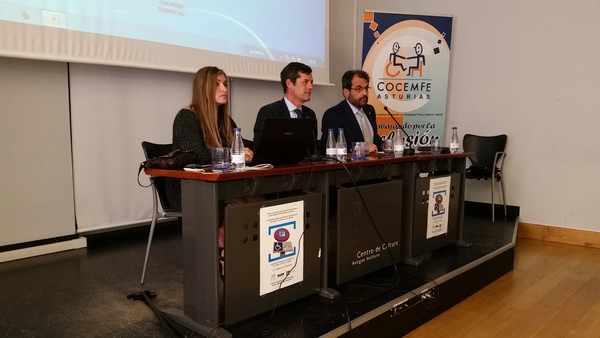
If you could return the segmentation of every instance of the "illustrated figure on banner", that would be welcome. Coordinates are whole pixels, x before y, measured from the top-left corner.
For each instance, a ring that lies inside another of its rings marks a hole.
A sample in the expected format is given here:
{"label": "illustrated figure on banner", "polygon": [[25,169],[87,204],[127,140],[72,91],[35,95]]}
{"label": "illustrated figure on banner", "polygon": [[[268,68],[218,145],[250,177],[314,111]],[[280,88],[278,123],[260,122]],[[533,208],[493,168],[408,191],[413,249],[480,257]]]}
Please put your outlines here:
{"label": "illustrated figure on banner", "polygon": [[[394,77],[398,76],[401,72],[399,71],[394,73],[393,74],[389,67],[399,67],[403,71],[407,71],[406,76],[412,76],[414,71],[418,71],[421,77],[423,73],[423,68],[426,64],[425,55],[423,55],[423,46],[421,42],[417,42],[413,48],[416,54],[413,56],[406,57],[400,54],[400,45],[397,41],[393,43],[392,51],[389,55],[388,62],[386,66],[386,73],[390,76]],[[409,59],[414,64],[407,67],[406,68],[405,64]],[[416,62],[412,60],[416,60]]]}
{"label": "illustrated figure on banner", "polygon": [[423,46],[419,41],[414,47],[414,49],[416,54],[417,55],[406,58],[407,59],[411,60],[416,59],[416,65],[414,66],[410,66],[407,74],[408,76],[412,76],[413,71],[415,70],[419,71],[419,76],[423,77],[422,76],[422,67],[425,66],[425,56],[421,53],[423,53]]}
{"label": "illustrated figure on banner", "polygon": [[440,215],[445,213],[445,209],[443,205],[443,201],[444,197],[441,193],[439,193],[435,195],[435,202],[433,210],[432,216],[435,216]]}
{"label": "illustrated figure on banner", "polygon": [[[388,67],[386,67],[389,74],[389,67],[390,65],[394,66],[398,66],[403,70],[401,71],[406,71],[406,67],[403,64],[401,60],[398,59],[406,60],[406,57],[403,56],[399,54],[400,46],[398,42],[394,42],[392,49],[392,53],[390,53]],[[393,76],[396,76],[400,73],[398,72]]]}

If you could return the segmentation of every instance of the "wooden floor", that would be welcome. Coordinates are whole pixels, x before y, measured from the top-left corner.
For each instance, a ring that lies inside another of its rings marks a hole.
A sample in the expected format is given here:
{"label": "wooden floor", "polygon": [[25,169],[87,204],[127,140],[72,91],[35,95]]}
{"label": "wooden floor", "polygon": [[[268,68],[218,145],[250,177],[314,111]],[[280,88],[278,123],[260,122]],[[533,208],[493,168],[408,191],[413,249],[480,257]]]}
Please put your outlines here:
{"label": "wooden floor", "polygon": [[600,249],[589,248],[522,239],[518,239],[514,270],[460,303],[410,333],[407,337],[528,337],[600,337]]}

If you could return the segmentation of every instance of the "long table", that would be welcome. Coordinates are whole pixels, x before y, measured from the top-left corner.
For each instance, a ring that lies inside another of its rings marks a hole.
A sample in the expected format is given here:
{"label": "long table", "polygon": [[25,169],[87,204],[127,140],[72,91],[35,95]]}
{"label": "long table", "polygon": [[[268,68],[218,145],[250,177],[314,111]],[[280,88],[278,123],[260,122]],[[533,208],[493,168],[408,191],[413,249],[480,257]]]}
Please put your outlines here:
{"label": "long table", "polygon": [[[465,154],[423,154],[393,157],[379,155],[362,161],[304,163],[265,170],[219,173],[198,173],[179,170],[147,169],[145,174],[156,177],[168,177],[181,179],[182,195],[184,263],[184,314],[177,314],[184,324],[197,328],[201,333],[218,336],[228,335],[222,327],[299,298],[317,289],[326,297],[334,297],[336,282],[343,280],[330,273],[336,266],[330,254],[332,242],[343,246],[331,238],[332,220],[337,221],[337,217],[332,217],[332,209],[338,210],[337,205],[331,206],[333,195],[344,188],[374,183],[398,182],[401,190],[401,210],[396,210],[402,232],[401,260],[409,264],[419,264],[432,250],[448,244],[462,242]],[[304,282],[261,297],[256,289],[257,265],[252,262],[258,243],[255,210],[263,205],[303,200],[308,211],[307,218],[311,231],[307,231],[304,239],[306,268]],[[453,184],[450,191],[452,211],[446,235],[428,239],[424,237],[427,219],[427,198],[430,177],[451,176]],[[221,277],[218,265],[217,231],[224,221],[225,229],[225,278]],[[228,209],[224,206],[231,200],[247,200]],[[311,269],[311,264],[317,258],[318,269]],[[247,197],[261,197],[248,202]],[[241,213],[247,216],[235,218]]]}

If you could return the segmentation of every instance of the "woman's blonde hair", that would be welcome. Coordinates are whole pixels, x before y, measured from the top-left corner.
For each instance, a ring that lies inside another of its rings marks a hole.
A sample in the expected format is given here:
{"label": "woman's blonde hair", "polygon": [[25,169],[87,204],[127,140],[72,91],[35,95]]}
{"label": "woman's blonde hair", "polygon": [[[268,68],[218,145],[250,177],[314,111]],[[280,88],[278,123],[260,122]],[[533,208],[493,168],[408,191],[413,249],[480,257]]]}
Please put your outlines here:
{"label": "woman's blonde hair", "polygon": [[[205,144],[209,147],[220,147],[231,144],[233,136],[231,121],[229,114],[228,103],[217,105],[215,98],[217,86],[217,77],[220,75],[227,77],[223,70],[213,66],[200,68],[196,74],[193,81],[193,91],[190,109],[195,113],[203,133]],[[219,114],[223,114],[223,131],[225,139],[221,139],[221,135],[218,124]]]}

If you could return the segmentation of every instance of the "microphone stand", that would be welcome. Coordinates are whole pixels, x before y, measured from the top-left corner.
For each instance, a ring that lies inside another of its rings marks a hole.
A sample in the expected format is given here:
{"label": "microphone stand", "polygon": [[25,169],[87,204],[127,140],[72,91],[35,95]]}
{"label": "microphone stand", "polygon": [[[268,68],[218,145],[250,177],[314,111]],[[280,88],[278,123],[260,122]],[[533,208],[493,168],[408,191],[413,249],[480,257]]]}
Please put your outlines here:
{"label": "microphone stand", "polygon": [[402,126],[395,118],[387,106],[384,106],[384,109],[393,120],[395,123],[398,129],[399,129],[408,137],[409,137],[408,133],[406,131]]}
{"label": "microphone stand", "polygon": [[[395,118],[387,106],[384,106],[384,109],[387,113],[392,119],[395,123],[398,129],[399,129],[406,135],[407,139],[409,136],[405,129],[402,126]],[[405,148],[404,151],[404,155],[412,155],[416,152],[415,151],[412,147],[410,148]]]}

